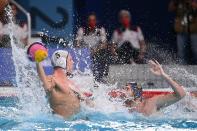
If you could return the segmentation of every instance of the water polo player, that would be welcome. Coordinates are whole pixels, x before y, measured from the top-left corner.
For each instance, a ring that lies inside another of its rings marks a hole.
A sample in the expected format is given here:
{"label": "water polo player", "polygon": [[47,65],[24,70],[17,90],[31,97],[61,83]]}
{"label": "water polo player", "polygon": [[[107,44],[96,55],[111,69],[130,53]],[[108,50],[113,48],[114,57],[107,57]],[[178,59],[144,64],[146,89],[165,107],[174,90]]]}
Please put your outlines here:
{"label": "water polo player", "polygon": [[115,92],[113,91],[108,94],[112,97],[118,97],[123,99],[124,101],[125,99],[124,104],[127,108],[128,107],[130,112],[137,112],[141,113],[145,115],[150,115],[157,112],[161,109],[168,106],[173,104],[182,99],[186,94],[186,93],[183,87],[176,82],[169,76],[165,73],[162,67],[157,61],[152,61],[152,59],[149,63],[151,67],[150,69],[153,74],[164,79],[171,85],[172,89],[174,92],[170,94],[164,95],[157,95],[147,99],[143,99],[142,94],[142,88],[135,83],[128,83],[126,87],[126,93],[121,91]]}
{"label": "water polo player", "polygon": [[65,118],[68,118],[80,111],[80,100],[85,100],[87,104],[90,104],[90,102],[87,98],[85,94],[88,94],[86,93],[82,93],[68,77],[66,74],[71,73],[73,68],[73,61],[71,56],[67,51],[63,50],[58,50],[53,53],[51,60],[54,70],[53,74],[49,76],[46,75],[42,65],[38,60],[36,64],[37,68],[37,71],[42,82],[43,82],[43,86],[46,91],[47,92],[51,108],[52,108],[53,112],[62,116]]}

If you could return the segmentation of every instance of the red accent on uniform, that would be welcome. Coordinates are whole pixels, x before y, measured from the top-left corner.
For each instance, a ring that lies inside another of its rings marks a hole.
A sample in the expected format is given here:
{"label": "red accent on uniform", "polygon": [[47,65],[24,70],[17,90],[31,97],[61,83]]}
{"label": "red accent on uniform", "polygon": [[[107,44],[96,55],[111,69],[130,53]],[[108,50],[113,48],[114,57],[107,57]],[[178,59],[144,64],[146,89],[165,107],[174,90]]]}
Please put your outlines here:
{"label": "red accent on uniform", "polygon": [[[143,95],[142,93],[143,98],[148,99],[146,98],[151,98],[155,96],[162,95],[174,94],[174,92],[166,91],[143,91]],[[126,96],[123,92],[114,90],[113,90],[107,94],[109,95],[109,96],[113,98],[120,97],[126,97]],[[190,94],[196,97],[197,97],[197,92],[193,91],[195,92],[190,92]]]}
{"label": "red accent on uniform", "polygon": [[142,93],[144,99],[145,98],[149,98],[159,95],[165,95],[170,94],[174,94],[174,92],[164,91],[143,91],[143,95]]}
{"label": "red accent on uniform", "polygon": [[118,29],[114,30],[119,34],[117,35],[121,35],[122,33],[120,29]]}

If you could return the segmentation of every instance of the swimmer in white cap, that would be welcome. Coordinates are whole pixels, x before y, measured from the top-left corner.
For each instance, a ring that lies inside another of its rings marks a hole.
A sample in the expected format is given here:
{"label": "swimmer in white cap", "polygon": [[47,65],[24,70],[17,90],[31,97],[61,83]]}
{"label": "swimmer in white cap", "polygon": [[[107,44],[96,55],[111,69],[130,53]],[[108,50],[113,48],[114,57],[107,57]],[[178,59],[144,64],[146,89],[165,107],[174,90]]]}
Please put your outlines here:
{"label": "swimmer in white cap", "polygon": [[39,63],[36,64],[38,73],[40,78],[43,83],[43,86],[47,93],[48,93],[50,105],[53,110],[53,112],[64,117],[64,118],[68,118],[75,114],[79,112],[80,108],[80,100],[85,100],[90,105],[89,101],[90,102],[85,94],[88,94],[86,93],[82,93],[68,77],[66,74],[71,74],[73,67],[73,61],[71,55],[66,51],[62,50],[58,50],[53,53],[51,60],[52,64],[54,68],[54,73],[50,76],[46,76],[42,65]]}

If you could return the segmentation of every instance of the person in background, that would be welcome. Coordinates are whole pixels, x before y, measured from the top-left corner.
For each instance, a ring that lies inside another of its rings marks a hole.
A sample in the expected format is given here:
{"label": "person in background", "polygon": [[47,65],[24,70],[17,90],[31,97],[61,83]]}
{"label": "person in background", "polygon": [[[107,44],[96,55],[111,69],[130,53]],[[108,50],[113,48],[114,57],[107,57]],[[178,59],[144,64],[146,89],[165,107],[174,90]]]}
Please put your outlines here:
{"label": "person in background", "polygon": [[118,63],[130,64],[135,63],[143,63],[144,56],[146,51],[146,47],[143,34],[142,33],[141,28],[138,26],[136,26],[132,25],[130,12],[126,10],[121,10],[119,13],[119,21],[121,25],[121,26],[114,31],[112,37],[112,54],[118,56]]}
{"label": "person in background", "polygon": [[96,81],[103,82],[103,76],[107,74],[108,67],[108,63],[107,58],[108,57],[107,44],[106,32],[104,28],[97,25],[97,19],[95,14],[93,13],[91,13],[88,17],[87,21],[87,25],[88,26],[79,28],[76,37],[75,42],[75,46],[78,47],[85,47],[89,48],[91,52],[92,64],[92,70]]}
{"label": "person in background", "polygon": [[[16,6],[12,4],[10,4],[10,6],[12,10],[13,20],[12,18],[13,23],[14,21],[13,32],[15,39],[19,40],[23,45],[20,46],[24,46],[23,47],[27,45],[27,24],[18,20],[17,18],[18,10]],[[9,20],[7,15],[5,11],[1,14],[0,27],[0,39],[1,41],[0,46],[3,47],[10,47],[9,41],[9,37],[8,36],[10,32],[9,31],[9,23],[8,19]]]}
{"label": "person in background", "polygon": [[188,63],[190,60],[189,56],[190,50],[192,51],[191,53],[193,57],[193,63],[196,64],[197,64],[197,1],[195,0],[171,0],[169,4],[169,11],[174,12],[176,13],[174,24],[174,29],[177,34],[177,54],[178,56],[181,60],[181,64],[188,64]]}

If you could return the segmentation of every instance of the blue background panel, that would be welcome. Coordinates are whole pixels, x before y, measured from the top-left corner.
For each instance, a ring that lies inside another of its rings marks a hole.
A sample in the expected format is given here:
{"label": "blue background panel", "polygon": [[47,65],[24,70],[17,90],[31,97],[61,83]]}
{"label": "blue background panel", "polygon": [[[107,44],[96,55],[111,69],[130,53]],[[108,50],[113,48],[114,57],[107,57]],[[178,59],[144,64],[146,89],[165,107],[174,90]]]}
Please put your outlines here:
{"label": "blue background panel", "polygon": [[[14,64],[12,58],[12,52],[11,48],[0,48],[0,85],[9,85],[7,86],[15,84],[15,69]],[[74,69],[77,69],[83,72],[86,69],[90,69],[91,60],[90,57],[90,53],[88,49],[87,48],[79,49],[71,49],[67,48],[69,49],[64,49],[62,50],[67,50],[72,55],[74,62]],[[52,74],[53,70],[53,68],[51,65],[50,59],[53,52],[58,49],[50,48],[49,49],[49,58],[45,61],[43,62],[43,66],[44,64],[46,74]],[[33,65],[32,68],[34,68]],[[60,47],[59,49],[61,49]]]}

